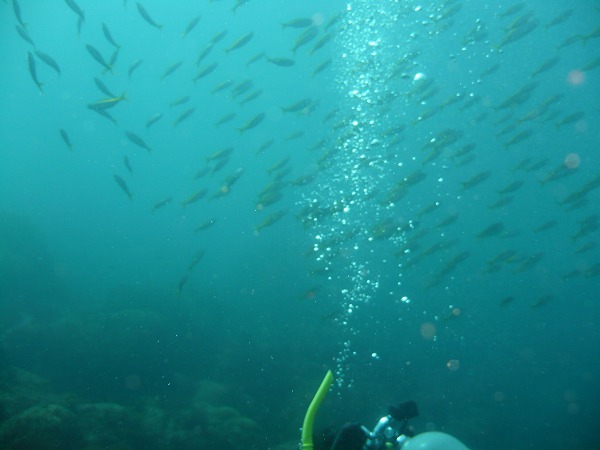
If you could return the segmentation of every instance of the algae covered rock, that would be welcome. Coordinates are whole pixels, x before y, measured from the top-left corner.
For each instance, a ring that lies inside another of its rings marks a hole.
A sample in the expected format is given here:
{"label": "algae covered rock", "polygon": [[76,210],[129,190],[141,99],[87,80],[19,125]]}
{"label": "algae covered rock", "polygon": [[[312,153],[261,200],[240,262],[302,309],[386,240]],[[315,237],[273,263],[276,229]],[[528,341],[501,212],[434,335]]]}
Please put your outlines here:
{"label": "algae covered rock", "polygon": [[12,367],[0,371],[0,424],[19,414],[27,409],[40,404],[52,404],[63,403],[57,400],[57,396],[51,394],[51,386],[49,382],[43,378],[30,372],[17,368]]}
{"label": "algae covered rock", "polygon": [[80,427],[83,432],[83,438],[88,447],[93,448],[115,448],[119,446],[131,447],[134,448],[144,442],[144,433],[139,419],[131,409],[115,403],[91,403],[78,406],[76,410]]}
{"label": "algae covered rock", "polygon": [[0,428],[0,448],[11,450],[27,450],[31,449],[42,450],[51,450],[58,449],[65,450],[82,448],[82,437],[77,424],[75,414],[65,407],[53,404],[34,406],[11,418],[4,422]]}
{"label": "algae covered rock", "polygon": [[260,440],[260,426],[253,420],[244,416],[234,408],[227,406],[215,406],[206,404],[201,413],[200,426],[204,433],[211,448],[217,448],[222,447],[236,450],[250,448]]}

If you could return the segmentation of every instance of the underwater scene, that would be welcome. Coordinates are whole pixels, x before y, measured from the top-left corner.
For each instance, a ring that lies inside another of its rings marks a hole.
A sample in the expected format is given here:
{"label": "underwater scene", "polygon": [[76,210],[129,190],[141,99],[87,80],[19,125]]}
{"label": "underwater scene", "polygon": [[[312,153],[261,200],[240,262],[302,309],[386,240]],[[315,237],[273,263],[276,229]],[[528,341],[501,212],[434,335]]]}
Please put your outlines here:
{"label": "underwater scene", "polygon": [[600,10],[599,1],[481,0],[320,0],[0,0],[1,83],[0,158],[0,449],[298,449],[306,411],[328,369],[334,380],[314,420],[314,449],[329,449],[326,436],[346,422],[360,423],[370,431],[392,406],[412,399],[419,411],[407,424],[415,434],[436,430],[453,436],[471,449],[600,449]]}

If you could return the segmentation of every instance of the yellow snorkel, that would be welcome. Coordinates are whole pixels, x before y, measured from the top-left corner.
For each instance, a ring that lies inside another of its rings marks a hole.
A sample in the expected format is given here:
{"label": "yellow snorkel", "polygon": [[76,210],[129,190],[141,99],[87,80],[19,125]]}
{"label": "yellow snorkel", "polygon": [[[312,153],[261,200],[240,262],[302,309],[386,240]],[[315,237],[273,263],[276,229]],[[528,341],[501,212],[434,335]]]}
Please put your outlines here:
{"label": "yellow snorkel", "polygon": [[313,426],[315,415],[326,395],[334,379],[332,372],[329,370],[326,374],[322,382],[308,408],[304,419],[301,437],[301,446],[302,450],[311,450],[314,448],[313,441]]}

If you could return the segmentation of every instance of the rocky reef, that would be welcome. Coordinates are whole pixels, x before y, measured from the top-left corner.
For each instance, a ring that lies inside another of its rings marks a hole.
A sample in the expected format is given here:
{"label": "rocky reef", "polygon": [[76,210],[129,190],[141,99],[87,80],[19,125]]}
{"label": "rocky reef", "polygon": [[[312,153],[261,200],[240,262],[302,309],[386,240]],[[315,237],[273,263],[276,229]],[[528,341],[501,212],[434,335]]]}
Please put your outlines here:
{"label": "rocky reef", "polygon": [[263,448],[264,440],[259,423],[232,406],[222,403],[227,397],[231,398],[231,388],[210,380],[203,380],[196,383],[193,393],[186,405],[179,402],[176,408],[170,406],[162,398],[150,397],[139,398],[135,404],[124,404],[100,402],[91,403],[69,394],[58,395],[54,393],[51,384],[28,372],[16,369],[6,369],[3,373],[3,382],[0,394],[1,421],[0,426],[0,448],[13,450],[30,449],[46,450],[83,449],[87,450],[106,449],[179,449],[186,448],[203,449],[226,448],[235,450]]}

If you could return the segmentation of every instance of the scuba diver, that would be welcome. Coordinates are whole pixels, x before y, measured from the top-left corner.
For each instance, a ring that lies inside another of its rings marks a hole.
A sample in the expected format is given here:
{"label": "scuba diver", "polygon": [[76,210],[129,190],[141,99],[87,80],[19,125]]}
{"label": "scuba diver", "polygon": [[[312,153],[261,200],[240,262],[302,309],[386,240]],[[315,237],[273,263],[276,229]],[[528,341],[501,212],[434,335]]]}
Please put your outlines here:
{"label": "scuba diver", "polygon": [[358,423],[348,423],[344,425],[336,432],[326,434],[319,445],[315,446],[316,450],[386,450],[390,449],[401,450],[469,450],[462,443],[450,435],[438,432],[428,432],[416,435],[408,424],[408,420],[418,416],[417,405],[412,401],[407,401],[395,406],[388,406],[388,414],[380,419],[372,431]]}
{"label": "scuba diver", "polygon": [[372,431],[358,423],[347,423],[336,432],[327,434],[315,447],[313,440],[313,426],[316,413],[333,381],[333,372],[328,371],[307,410],[302,427],[301,450],[443,450],[468,450],[468,448],[458,440],[450,435],[440,432],[425,432],[415,436],[408,424],[408,420],[418,416],[418,411],[415,402],[409,401],[388,408],[388,414],[380,419]]}

